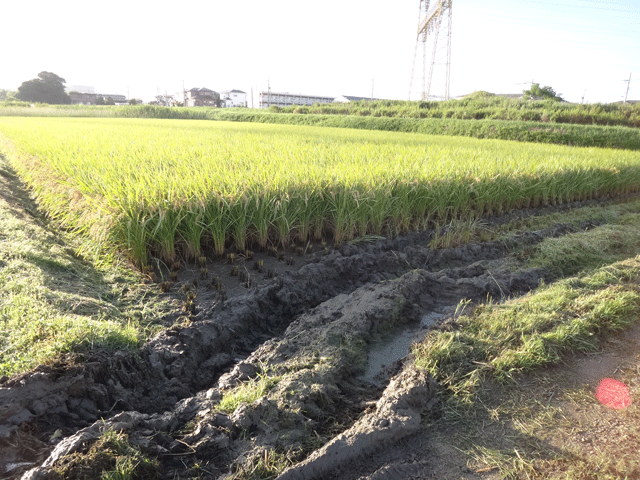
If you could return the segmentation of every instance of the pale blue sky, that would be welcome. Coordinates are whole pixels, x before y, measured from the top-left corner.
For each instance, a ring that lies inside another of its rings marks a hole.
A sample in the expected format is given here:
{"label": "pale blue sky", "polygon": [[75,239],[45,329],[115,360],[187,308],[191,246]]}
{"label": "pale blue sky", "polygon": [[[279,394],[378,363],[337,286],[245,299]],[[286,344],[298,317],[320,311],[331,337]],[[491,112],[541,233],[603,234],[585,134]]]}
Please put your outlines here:
{"label": "pale blue sky", "polygon": [[[174,93],[183,88],[206,87],[218,91],[235,88],[251,93],[267,88],[267,78],[273,91],[322,95],[372,95],[379,98],[407,99],[414,52],[419,0],[325,0],[319,3],[294,0],[194,1],[167,2],[128,0],[104,2],[35,0],[28,2],[14,0],[2,6],[1,44],[5,46],[0,71],[0,88],[14,89],[44,69],[64,77],[68,84],[93,86],[103,93],[118,93],[149,100],[159,92]],[[640,99],[640,0],[553,0],[533,1],[511,0],[453,0],[451,94],[455,96],[481,90],[497,93],[519,93],[532,81],[551,86],[569,101],[610,102],[623,99],[631,72],[629,99]]]}

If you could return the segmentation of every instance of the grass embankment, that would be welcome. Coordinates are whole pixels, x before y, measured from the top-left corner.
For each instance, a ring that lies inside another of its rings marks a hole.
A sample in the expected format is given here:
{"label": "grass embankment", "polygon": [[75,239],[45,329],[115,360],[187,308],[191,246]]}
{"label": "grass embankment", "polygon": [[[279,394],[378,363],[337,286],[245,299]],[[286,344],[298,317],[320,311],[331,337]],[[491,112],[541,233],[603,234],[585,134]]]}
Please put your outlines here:
{"label": "grass embankment", "polygon": [[[463,429],[455,434],[468,451],[480,464],[501,471],[501,478],[636,478],[640,471],[638,457],[617,457],[618,448],[635,451],[640,444],[640,430],[624,427],[625,436],[615,445],[599,446],[604,449],[594,457],[581,450],[558,449],[545,442],[550,436],[575,436],[575,425],[569,424],[561,409],[554,409],[541,399],[552,388],[575,399],[575,388],[545,383],[547,392],[528,395],[516,384],[524,372],[539,372],[542,367],[554,365],[575,354],[596,352],[611,335],[639,322],[640,312],[640,205],[637,201],[629,205],[609,207],[601,212],[610,222],[592,230],[545,241],[526,255],[525,266],[540,266],[551,270],[562,279],[521,298],[477,306],[459,316],[448,329],[430,332],[413,350],[416,365],[430,371],[445,390],[445,417],[438,427],[444,431],[453,422]],[[605,409],[584,393],[577,407],[585,409]],[[487,426],[513,430],[507,442],[496,438]],[[640,420],[640,411],[635,407],[625,414],[629,423]],[[522,261],[521,251],[516,257]]]}
{"label": "grass embankment", "polygon": [[[459,136],[578,146],[640,150],[640,131],[624,122],[608,121],[588,121],[581,117],[557,123],[539,120],[540,113],[527,115],[531,110],[537,113],[540,102],[523,103],[511,109],[518,115],[484,115],[468,116],[469,109],[456,105],[456,114],[442,113],[441,107],[427,106],[425,111],[441,113],[422,116],[379,113],[380,102],[356,102],[355,104],[323,105],[316,107],[273,108],[268,111],[255,109],[227,109],[196,107],[165,107],[145,105],[137,106],[50,106],[40,105],[33,107],[0,106],[0,116],[73,117],[106,117],[207,120],[297,125],[419,133],[434,135]],[[435,102],[410,102],[408,108],[423,111],[422,103],[430,104]],[[609,111],[613,107],[606,105],[592,108]],[[625,111],[622,115],[625,119],[632,114]],[[392,112],[399,107],[394,102]],[[362,112],[356,109],[362,103]]]}
{"label": "grass embankment", "polygon": [[[270,106],[270,111],[290,114],[311,115],[326,115],[426,119],[489,120],[501,120],[521,122],[535,122],[555,124],[563,124],[640,127],[640,104],[580,104],[561,102],[550,100],[528,100],[507,98],[485,92],[476,92],[463,98],[444,101],[363,100],[346,103],[316,104],[311,106],[293,105],[286,107]],[[37,104],[32,107],[28,102],[0,102],[0,116],[6,115],[23,116],[29,115],[44,116],[115,116],[126,117],[206,119],[210,112],[230,110],[223,109],[196,107],[163,107],[151,105],[121,106],[50,105],[44,104]]]}
{"label": "grass embankment", "polygon": [[640,185],[640,154],[635,152],[394,133],[292,126],[124,119],[0,118],[0,130],[5,136],[3,147],[12,163],[35,192],[45,210],[64,225],[78,230],[95,241],[117,246],[141,266],[153,256],[168,264],[179,254],[196,259],[205,247],[220,255],[233,244],[235,251],[327,239],[340,243],[361,236],[395,234],[460,218],[472,218],[519,208],[567,202],[636,191]]}
{"label": "grass embankment", "polygon": [[529,121],[483,120],[468,120],[448,118],[439,118],[421,119],[397,117],[365,117],[349,115],[314,114],[298,114],[276,113],[243,109],[231,111],[217,110],[210,112],[207,118],[224,121],[231,121],[315,126],[398,132],[467,137],[483,139],[494,139],[575,146],[640,150],[640,130],[623,127],[566,124],[558,125]]}
{"label": "grass embankment", "polygon": [[153,294],[140,276],[124,265],[111,261],[96,265],[77,256],[74,251],[77,242],[63,234],[50,229],[4,158],[0,155],[0,377],[22,372],[42,363],[47,363],[68,352],[85,352],[94,348],[115,349],[133,349],[161,327],[158,321],[166,305]]}
{"label": "grass embankment", "polygon": [[530,122],[540,122],[554,124],[571,124],[640,127],[640,104],[580,104],[560,102],[553,100],[531,100],[507,98],[485,92],[476,92],[463,98],[444,101],[432,101],[366,100],[347,103],[317,104],[310,106],[271,107],[273,111],[303,114],[325,114],[385,117],[453,119],[470,120],[500,120]]}

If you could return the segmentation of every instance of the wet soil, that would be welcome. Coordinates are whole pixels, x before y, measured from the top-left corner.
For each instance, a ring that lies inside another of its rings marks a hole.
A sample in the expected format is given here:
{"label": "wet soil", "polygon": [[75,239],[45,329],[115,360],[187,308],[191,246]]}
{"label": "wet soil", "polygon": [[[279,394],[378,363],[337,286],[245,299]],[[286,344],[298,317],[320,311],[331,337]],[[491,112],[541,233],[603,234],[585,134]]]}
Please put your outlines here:
{"label": "wet soil", "polygon": [[[97,351],[0,381],[0,478],[57,478],[53,471],[71,454],[85,452],[107,428],[127,433],[130,443],[160,462],[160,478],[219,478],[247,470],[275,452],[288,468],[279,479],[335,478],[335,470],[360,464],[363,478],[429,478],[434,469],[419,443],[406,440],[420,431],[423,420],[438,413],[437,386],[431,377],[413,368],[405,348],[379,362],[377,351],[401,337],[419,339],[433,324],[451,319],[460,300],[478,302],[521,295],[554,278],[551,273],[540,269],[514,269],[510,253],[534,246],[546,238],[595,227],[596,222],[586,222],[578,227],[562,224],[544,230],[525,232],[504,240],[433,250],[428,246],[434,232],[420,232],[328,249],[320,245],[275,256],[264,253],[191,265],[183,261],[165,295],[176,295],[184,300],[185,308],[167,317],[168,328],[135,353]],[[257,401],[239,404],[233,411],[221,411],[219,401],[242,384],[255,384],[264,379],[270,387]],[[549,211],[525,210],[487,220],[494,224]],[[226,273],[235,266],[252,272],[249,283]],[[402,463],[383,452],[391,446],[406,448]],[[460,478],[475,478],[461,466]],[[171,272],[158,270],[159,282]],[[262,259],[262,272],[251,266]],[[585,204],[554,207],[570,209]]]}

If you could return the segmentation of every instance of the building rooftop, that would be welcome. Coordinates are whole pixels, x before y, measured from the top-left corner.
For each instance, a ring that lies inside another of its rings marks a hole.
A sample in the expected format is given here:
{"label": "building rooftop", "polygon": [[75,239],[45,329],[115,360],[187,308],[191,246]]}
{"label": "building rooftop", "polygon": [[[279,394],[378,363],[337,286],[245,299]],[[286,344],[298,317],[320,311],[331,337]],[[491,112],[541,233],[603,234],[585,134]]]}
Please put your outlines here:
{"label": "building rooftop", "polygon": [[207,92],[216,93],[212,90],[208,89],[204,87],[200,88],[192,88],[188,91],[193,92],[194,92],[209,93]]}

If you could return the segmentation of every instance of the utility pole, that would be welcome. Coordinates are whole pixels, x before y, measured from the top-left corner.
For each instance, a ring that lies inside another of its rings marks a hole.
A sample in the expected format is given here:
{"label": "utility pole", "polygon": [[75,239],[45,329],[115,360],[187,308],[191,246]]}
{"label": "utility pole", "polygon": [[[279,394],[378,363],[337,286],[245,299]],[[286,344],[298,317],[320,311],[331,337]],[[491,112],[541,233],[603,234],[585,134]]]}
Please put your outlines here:
{"label": "utility pole", "polygon": [[627,99],[630,86],[632,73],[631,72],[629,78],[627,81],[627,87],[624,99],[624,104],[628,103],[627,102]]}
{"label": "utility pole", "polygon": [[186,100],[186,92],[184,80],[182,81],[183,85],[183,106],[187,107]]}

